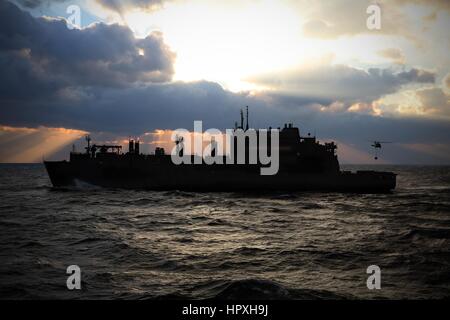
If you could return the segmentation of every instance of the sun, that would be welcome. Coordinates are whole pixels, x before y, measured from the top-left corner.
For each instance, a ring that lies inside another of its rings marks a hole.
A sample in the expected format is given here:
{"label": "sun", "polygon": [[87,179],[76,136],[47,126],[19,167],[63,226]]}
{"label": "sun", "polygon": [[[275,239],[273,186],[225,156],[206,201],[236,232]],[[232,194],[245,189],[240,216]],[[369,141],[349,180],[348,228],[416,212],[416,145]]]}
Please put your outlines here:
{"label": "sun", "polygon": [[125,21],[137,37],[144,37],[152,31],[157,30],[163,33],[165,41],[177,55],[174,80],[187,81],[205,80],[217,82],[232,91],[253,90],[258,89],[255,85],[245,81],[249,76],[274,70],[282,69],[299,62],[301,56],[307,53],[306,45],[301,38],[301,28],[302,22],[297,13],[278,1],[259,1],[257,11],[252,3],[231,2],[193,1],[168,3],[162,11],[150,12],[133,10],[125,14]]}

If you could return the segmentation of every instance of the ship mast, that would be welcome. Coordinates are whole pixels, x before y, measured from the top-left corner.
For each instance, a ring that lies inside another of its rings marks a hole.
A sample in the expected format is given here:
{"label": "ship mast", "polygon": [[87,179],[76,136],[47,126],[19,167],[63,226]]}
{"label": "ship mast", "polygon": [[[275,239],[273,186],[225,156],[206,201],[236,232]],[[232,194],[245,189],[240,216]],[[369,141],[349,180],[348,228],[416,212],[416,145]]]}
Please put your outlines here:
{"label": "ship mast", "polygon": [[87,142],[86,152],[89,153],[91,148],[90,145],[91,139],[89,135],[87,135],[86,134],[85,139]]}
{"label": "ship mast", "polygon": [[245,128],[246,132],[249,128],[249,117],[248,106],[246,106],[246,130]]}
{"label": "ship mast", "polygon": [[244,124],[244,116],[242,108],[240,111],[241,121],[240,129],[244,129],[243,122]]}

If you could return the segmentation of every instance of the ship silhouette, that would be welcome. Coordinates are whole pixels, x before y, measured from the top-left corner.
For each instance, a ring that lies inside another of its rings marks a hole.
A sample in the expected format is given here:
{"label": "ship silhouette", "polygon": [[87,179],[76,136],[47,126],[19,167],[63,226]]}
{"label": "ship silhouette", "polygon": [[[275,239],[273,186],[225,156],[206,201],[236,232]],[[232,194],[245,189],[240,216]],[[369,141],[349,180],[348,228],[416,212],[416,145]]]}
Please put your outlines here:
{"label": "ship silhouette", "polygon": [[[159,190],[179,190],[208,192],[213,191],[307,191],[340,192],[389,192],[396,188],[396,174],[391,172],[371,171],[341,171],[336,151],[338,146],[333,142],[321,144],[314,135],[301,136],[299,128],[290,123],[281,128],[268,130],[277,130],[279,137],[279,171],[273,175],[260,175],[261,164],[249,163],[247,147],[244,163],[222,164],[206,164],[203,159],[195,159],[199,155],[190,155],[193,163],[201,163],[196,165],[188,164],[174,164],[170,155],[163,148],[157,147],[154,154],[140,154],[140,141],[129,139],[128,152],[122,154],[122,145],[91,145],[88,137],[85,153],[71,152],[69,161],[43,161],[54,187],[69,187],[81,182],[103,187],[115,188]],[[243,114],[241,110],[241,124],[233,129],[243,131],[254,130],[259,137],[259,130],[249,129],[247,111],[247,123],[244,128]],[[267,144],[272,143],[268,134]],[[177,145],[182,141],[176,140]],[[229,155],[223,155],[224,159]]]}

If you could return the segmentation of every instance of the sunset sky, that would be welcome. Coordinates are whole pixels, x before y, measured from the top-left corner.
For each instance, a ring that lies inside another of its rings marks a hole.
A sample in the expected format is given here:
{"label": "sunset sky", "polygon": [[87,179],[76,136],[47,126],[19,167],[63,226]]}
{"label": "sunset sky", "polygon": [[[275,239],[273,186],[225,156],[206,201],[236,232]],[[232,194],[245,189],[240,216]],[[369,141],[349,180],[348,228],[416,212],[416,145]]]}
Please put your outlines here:
{"label": "sunset sky", "polygon": [[[293,122],[303,134],[311,132],[321,141],[337,141],[340,161],[346,163],[374,163],[370,140],[393,141],[385,146],[377,163],[404,164],[450,164],[450,0],[391,0],[387,1],[345,0],[314,1],[310,0],[232,0],[222,1],[200,0],[89,0],[68,1],[22,0],[0,1],[0,162],[38,162],[44,158],[64,158],[74,142],[80,150],[84,143],[81,138],[88,132],[96,142],[123,143],[130,136],[141,137],[144,152],[149,152],[170,135],[170,130],[181,128],[192,130],[194,120],[203,120],[203,128],[230,129],[239,117],[239,109],[249,105],[250,125],[255,128],[283,126],[285,122]],[[381,7],[381,29],[370,31],[366,24],[369,14],[365,11],[371,3]],[[79,5],[82,25],[71,29],[67,26],[69,5]]]}

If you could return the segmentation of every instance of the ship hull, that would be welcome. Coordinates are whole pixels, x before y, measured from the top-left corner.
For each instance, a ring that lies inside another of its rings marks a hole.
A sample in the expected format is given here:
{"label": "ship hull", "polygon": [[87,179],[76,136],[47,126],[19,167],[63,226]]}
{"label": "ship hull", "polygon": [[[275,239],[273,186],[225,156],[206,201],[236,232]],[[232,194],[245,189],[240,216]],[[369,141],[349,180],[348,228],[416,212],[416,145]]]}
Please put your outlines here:
{"label": "ship hull", "polygon": [[165,162],[156,162],[129,158],[119,162],[100,161],[92,159],[78,162],[56,161],[48,161],[44,162],[51,181],[54,187],[68,187],[86,184],[109,188],[141,189],[156,190],[177,190],[211,192],[216,191],[310,191],[333,192],[351,192],[368,193],[389,192],[396,188],[396,175],[389,172],[361,171],[356,172],[314,173],[281,170],[275,175],[260,175],[259,167],[255,166],[229,165],[176,165]]}

